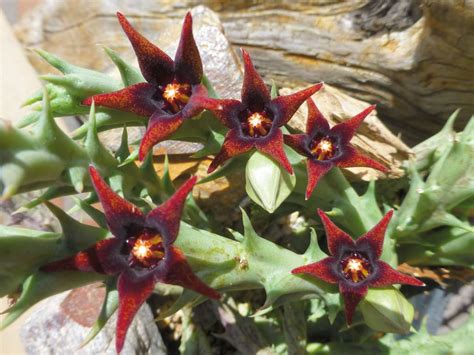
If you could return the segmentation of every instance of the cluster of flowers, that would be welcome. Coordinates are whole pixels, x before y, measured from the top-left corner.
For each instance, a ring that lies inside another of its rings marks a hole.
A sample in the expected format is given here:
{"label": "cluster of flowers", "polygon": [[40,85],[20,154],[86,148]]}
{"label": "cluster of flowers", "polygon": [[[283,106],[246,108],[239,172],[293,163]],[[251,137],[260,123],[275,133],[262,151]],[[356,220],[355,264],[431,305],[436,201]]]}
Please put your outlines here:
{"label": "cluster of flowers", "polygon": [[[282,148],[285,143],[307,158],[308,181],[306,199],[310,196],[320,178],[334,166],[344,167],[364,166],[386,171],[386,167],[359,153],[350,142],[361,122],[376,106],[371,106],[352,118],[331,128],[310,97],[323,86],[318,84],[292,94],[271,99],[270,92],[255,69],[247,52],[242,50],[245,71],[241,100],[209,98],[202,83],[203,69],[198,49],[193,37],[191,14],[186,15],[177,52],[174,60],[136,31],[122,14],[118,13],[118,19],[137,56],[141,71],[147,82],[135,84],[118,91],[94,96],[83,101],[85,105],[97,105],[130,112],[151,118],[139,149],[139,159],[143,160],[155,144],[167,138],[181,126],[184,121],[198,115],[204,110],[209,110],[229,129],[220,152],[216,155],[209,168],[209,173],[229,159],[254,148],[272,157],[291,174],[293,169]],[[116,194],[105,182],[94,167],[90,167],[90,177],[102,205],[109,229],[113,236],[69,258],[45,265],[41,270],[48,272],[74,270],[116,275],[119,295],[119,304],[116,339],[117,352],[122,350],[127,330],[139,308],[151,294],[157,282],[178,285],[215,299],[220,297],[219,293],[205,284],[193,273],[183,253],[173,244],[178,235],[182,210],[186,199],[196,182],[196,176],[190,179],[169,199],[146,215],[137,207]],[[392,215],[392,210],[370,231],[355,241],[332,223],[322,211],[318,211],[326,231],[330,256],[320,261],[293,269],[292,274],[306,273],[330,283],[338,284],[345,303],[347,324],[351,324],[356,306],[367,293],[368,286],[380,287],[398,283],[422,286],[423,282],[398,272],[380,260],[385,232]],[[286,124],[305,101],[309,107],[306,134],[283,135],[280,127]]]}

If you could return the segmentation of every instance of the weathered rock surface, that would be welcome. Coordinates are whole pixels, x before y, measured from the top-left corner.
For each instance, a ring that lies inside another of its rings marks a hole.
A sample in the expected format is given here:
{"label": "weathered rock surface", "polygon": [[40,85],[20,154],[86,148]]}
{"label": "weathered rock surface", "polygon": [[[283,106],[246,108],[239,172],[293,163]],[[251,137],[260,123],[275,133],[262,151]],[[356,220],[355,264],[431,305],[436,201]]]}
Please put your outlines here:
{"label": "weathered rock surface", "polygon": [[[27,354],[35,355],[50,354],[76,354],[80,355],[105,354],[115,354],[115,337],[116,313],[109,320],[104,328],[90,343],[83,347],[81,346],[90,328],[94,323],[100,311],[105,290],[97,284],[95,284],[51,297],[41,303],[31,315],[22,327],[21,332],[22,341]],[[129,329],[124,348],[121,354],[166,354],[166,350],[149,306],[146,304],[141,307]]]}
{"label": "weathered rock surface", "polygon": [[[227,36],[234,47],[244,47],[249,50],[259,70],[268,82],[273,79],[282,87],[302,86],[319,81],[324,81],[359,99],[378,104],[380,112],[391,129],[403,133],[404,140],[411,143],[418,142],[439,129],[452,111],[459,107],[464,109],[463,118],[467,119],[474,110],[474,54],[472,45],[474,25],[474,2],[457,0],[404,0],[388,2],[384,0],[363,0],[344,2],[304,2],[284,1],[277,4],[271,2],[196,0],[179,1],[163,0],[151,2],[126,0],[119,2],[86,0],[74,1],[53,0],[47,2],[17,27],[17,33],[26,47],[37,46],[58,54],[79,64],[102,70],[110,66],[95,43],[107,44],[122,53],[129,51],[129,45],[115,19],[114,12],[119,9],[128,15],[140,31],[167,49],[177,36],[184,11],[195,5],[203,4],[218,12]],[[220,69],[225,69],[226,79],[220,85],[233,85],[237,78],[232,72],[231,61],[223,61]],[[202,35],[198,33],[197,38],[203,52],[207,49],[221,49],[222,42],[202,41]],[[215,28],[209,27],[203,33],[206,40],[221,35]],[[36,58],[32,60],[41,72],[51,70]],[[209,64],[204,54],[204,64]],[[217,87],[221,93],[226,88]]]}

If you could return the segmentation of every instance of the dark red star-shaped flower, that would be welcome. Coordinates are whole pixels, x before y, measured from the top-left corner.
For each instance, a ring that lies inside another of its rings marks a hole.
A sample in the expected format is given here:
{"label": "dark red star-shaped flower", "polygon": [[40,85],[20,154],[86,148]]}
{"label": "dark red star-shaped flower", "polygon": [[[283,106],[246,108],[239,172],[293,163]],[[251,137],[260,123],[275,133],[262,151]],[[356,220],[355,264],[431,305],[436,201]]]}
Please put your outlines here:
{"label": "dark red star-shaped flower", "polygon": [[173,246],[178,234],[181,215],[185,199],[196,183],[196,176],[190,179],[178,189],[172,197],[146,215],[137,207],[116,194],[105,182],[94,168],[90,166],[90,174],[92,182],[102,204],[109,229],[114,237],[100,241],[90,248],[66,259],[53,262],[42,267],[41,271],[50,272],[67,270],[92,271],[109,275],[118,275],[117,287],[119,295],[119,304],[116,334],[116,349],[118,353],[122,350],[127,331],[136,313],[152,292],[157,282],[182,286],[211,298],[219,298],[219,293],[206,285],[194,274],[181,250]]}
{"label": "dark red star-shaped flower", "polygon": [[139,151],[139,157],[141,161],[155,144],[167,138],[180,127],[185,120],[195,116],[211,105],[212,101],[207,101],[207,90],[201,83],[203,72],[202,62],[192,32],[192,17],[190,13],[186,15],[183,26],[180,41],[174,61],[165,53],[136,31],[121,13],[117,13],[117,17],[135,52],[142,73],[147,82],[135,84],[115,92],[97,95],[84,99],[83,104],[91,105],[93,100],[97,105],[129,112],[150,118],[146,132],[142,140]]}
{"label": "dark red star-shaped flower", "polygon": [[220,107],[210,109],[224,125],[230,129],[226,136],[221,150],[214,159],[208,169],[208,173],[213,171],[226,160],[249,151],[254,148],[269,155],[279,162],[291,174],[293,170],[283,150],[283,135],[280,127],[286,124],[291,118],[302,103],[322,87],[322,83],[286,96],[280,96],[271,100],[270,92],[255,69],[248,53],[242,49],[244,65],[244,79],[241,94],[241,101],[230,99],[213,100],[221,105]]}
{"label": "dark red star-shaped flower", "polygon": [[416,286],[424,286],[424,283],[413,277],[401,273],[395,270],[389,265],[379,259],[382,253],[384,236],[394,210],[389,211],[375,227],[355,241],[347,234],[338,228],[327,216],[323,211],[317,210],[325,228],[330,256],[320,261],[293,269],[292,274],[306,273],[326,282],[339,285],[339,290],[344,300],[347,324],[350,325],[357,305],[367,293],[369,287],[383,287],[394,284],[406,284]]}
{"label": "dark red star-shaped flower", "polygon": [[312,99],[307,100],[308,110],[308,114],[306,130],[306,134],[285,135],[284,138],[285,143],[290,146],[300,154],[307,157],[307,168],[308,182],[306,192],[306,200],[310,197],[319,179],[327,173],[333,166],[342,167],[370,167],[385,172],[389,170],[383,165],[358,152],[350,143],[351,140],[362,121],[376,108],[374,104],[352,118],[330,128],[328,122],[323,116]]}

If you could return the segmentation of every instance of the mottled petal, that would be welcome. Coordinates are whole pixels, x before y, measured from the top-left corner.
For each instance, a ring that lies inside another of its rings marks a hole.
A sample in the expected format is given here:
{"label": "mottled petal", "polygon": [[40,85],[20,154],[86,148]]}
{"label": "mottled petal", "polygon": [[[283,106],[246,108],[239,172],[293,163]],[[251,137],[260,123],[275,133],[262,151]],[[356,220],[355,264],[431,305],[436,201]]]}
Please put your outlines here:
{"label": "mottled petal", "polygon": [[262,139],[256,141],[255,146],[258,150],[262,152],[267,154],[276,160],[289,174],[293,174],[293,169],[284,151],[283,146],[283,134],[280,129],[276,129],[274,133],[270,133],[269,135]]}
{"label": "mottled petal", "polygon": [[254,147],[252,142],[248,140],[244,140],[240,138],[238,131],[235,129],[231,129],[227,133],[223,144],[219,153],[215,157],[211,163],[208,169],[208,174],[213,172],[218,166],[222,164],[227,160],[231,158],[244,153],[250,150]]}
{"label": "mottled petal", "polygon": [[306,157],[310,157],[312,155],[308,153],[307,146],[307,135],[303,134],[294,134],[290,135],[284,135],[284,143],[292,148],[301,155]]}
{"label": "mottled petal", "polygon": [[206,88],[202,85],[194,85],[192,89],[192,94],[189,101],[186,105],[181,112],[184,119],[192,118],[200,114],[204,109],[211,110],[216,110],[222,107],[220,106],[219,100],[213,99],[208,97],[208,93]]}
{"label": "mottled petal", "polygon": [[117,259],[114,255],[120,247],[123,241],[114,238],[99,241],[92,247],[78,253],[71,257],[44,265],[40,270],[47,272],[52,272],[73,270],[87,272],[94,272],[112,275],[122,270],[127,265],[124,265],[121,259]]}
{"label": "mottled petal", "polygon": [[161,111],[156,111],[150,118],[147,129],[142,139],[139,150],[139,160],[142,162],[150,150],[158,143],[166,139],[180,127],[184,121],[182,112],[172,115],[170,115]]}
{"label": "mottled petal", "polygon": [[323,85],[323,83],[320,83],[305,89],[289,95],[284,96],[280,96],[272,100],[270,104],[268,105],[272,110],[274,114],[274,119],[275,123],[279,126],[283,126],[292,118],[294,114],[303,103],[305,101],[320,89]]}
{"label": "mottled petal", "polygon": [[174,62],[168,55],[149,41],[143,36],[135,30],[125,17],[121,12],[117,12],[118,19],[124,31],[131,43],[137,57],[140,68],[143,75],[148,82],[152,84],[165,84],[171,82],[174,76]]}
{"label": "mottled petal", "polygon": [[321,209],[318,209],[318,213],[321,219],[326,233],[329,252],[332,255],[337,257],[339,249],[345,246],[350,247],[354,249],[355,243],[351,237],[346,233],[337,227],[328,217]]}
{"label": "mottled petal", "polygon": [[151,273],[150,273],[144,277],[139,278],[130,272],[121,274],[118,279],[117,285],[119,297],[119,304],[116,331],[116,350],[119,354],[123,348],[128,329],[139,309],[151,294],[154,288],[155,282]]}
{"label": "mottled petal", "polygon": [[393,214],[393,210],[390,210],[372,229],[356,240],[356,245],[359,250],[365,249],[372,253],[375,258],[376,259],[380,258],[383,248],[384,237],[388,226]]}
{"label": "mottled petal", "polygon": [[176,240],[178,233],[183,207],[186,199],[188,195],[192,190],[197,180],[197,176],[194,176],[189,179],[165,202],[151,211],[146,217],[146,225],[155,229],[162,230],[164,234],[163,237],[166,244],[171,244]]}
{"label": "mottled petal", "polygon": [[191,13],[188,12],[185,17],[184,23],[182,29],[180,41],[175,57],[175,72],[176,78],[179,82],[193,84],[197,84],[201,82],[203,74],[203,68],[199,52],[193,36],[192,27],[192,18]]}
{"label": "mottled petal", "polygon": [[305,199],[308,200],[321,177],[325,175],[334,165],[330,162],[326,162],[316,161],[313,159],[307,159],[307,173],[308,181],[306,190]]}
{"label": "mottled petal", "polygon": [[253,112],[263,111],[264,107],[271,99],[269,91],[260,75],[256,71],[249,55],[243,48],[242,53],[244,64],[244,77],[241,95],[243,105],[249,108]]}
{"label": "mottled petal", "polygon": [[166,268],[155,271],[155,276],[159,282],[170,284],[178,285],[196,292],[213,299],[219,299],[220,295],[217,291],[211,288],[201,281],[193,272],[184,255],[178,248],[171,246],[167,252],[165,261],[166,263]]}
{"label": "mottled petal", "polygon": [[385,173],[386,173],[390,170],[387,167],[380,163],[359,152],[353,147],[349,144],[345,149],[344,155],[335,163],[336,166],[344,168],[353,167],[368,167],[376,169]]}
{"label": "mottled petal", "polygon": [[355,134],[361,123],[376,107],[375,105],[371,105],[360,113],[350,119],[343,122],[333,127],[331,130],[332,133],[340,137],[342,143],[348,143],[352,139]]}
{"label": "mottled petal", "polygon": [[103,208],[109,229],[115,237],[124,238],[127,236],[127,228],[132,224],[142,225],[144,221],[144,216],[140,209],[131,203],[127,201],[114,192],[105,182],[94,167],[90,165],[89,169],[91,180],[94,188],[99,198]]}
{"label": "mottled petal", "polygon": [[337,259],[333,257],[327,257],[315,263],[310,264],[295,268],[290,272],[293,274],[298,274],[302,273],[309,274],[317,278],[329,283],[338,283],[340,279],[338,275],[336,270],[338,263]]}
{"label": "mottled petal", "polygon": [[308,108],[308,115],[306,127],[306,133],[311,134],[315,130],[323,133],[327,133],[330,129],[328,121],[324,117],[313,100],[311,99],[306,100]]}
{"label": "mottled petal", "polygon": [[346,321],[348,325],[352,325],[353,316],[355,312],[357,306],[367,293],[368,290],[367,285],[351,285],[347,282],[339,282],[339,288],[340,292],[344,300]]}
{"label": "mottled petal", "polygon": [[216,117],[222,124],[231,129],[236,128],[240,125],[238,118],[239,113],[245,109],[243,105],[240,101],[233,99],[208,99],[215,102],[215,108],[206,108],[211,110]]}
{"label": "mottled petal", "polygon": [[394,269],[388,264],[382,261],[376,261],[377,267],[377,273],[375,277],[370,281],[370,286],[377,287],[383,287],[388,286],[394,284],[405,284],[415,286],[426,286],[423,282],[413,277],[399,272]]}
{"label": "mottled petal", "polygon": [[156,89],[151,85],[147,83],[138,83],[115,92],[97,95],[84,99],[82,104],[87,105],[91,105],[94,100],[96,105],[133,113],[142,116],[149,117],[153,114],[157,107],[153,99],[152,98],[156,91]]}

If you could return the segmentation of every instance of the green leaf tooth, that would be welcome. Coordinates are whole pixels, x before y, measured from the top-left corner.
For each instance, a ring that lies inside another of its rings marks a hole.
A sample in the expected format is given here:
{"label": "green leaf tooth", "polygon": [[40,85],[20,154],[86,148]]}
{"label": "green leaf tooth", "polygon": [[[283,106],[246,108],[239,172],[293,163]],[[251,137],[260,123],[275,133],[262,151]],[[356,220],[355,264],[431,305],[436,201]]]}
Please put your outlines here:
{"label": "green leaf tooth", "polygon": [[105,276],[91,272],[78,272],[67,271],[50,273],[37,272],[31,275],[23,284],[22,293],[15,305],[8,310],[8,313],[0,326],[1,331],[11,324],[35,304],[44,299],[68,290],[82,286],[105,279]]}
{"label": "green leaf tooth", "polygon": [[171,177],[169,171],[169,159],[167,154],[165,154],[164,161],[163,177],[161,179],[163,188],[165,192],[168,196],[171,196],[175,191],[175,189],[172,183]]}
{"label": "green leaf tooth", "polygon": [[310,242],[304,254],[305,257],[307,258],[308,262],[316,262],[328,256],[320,249],[318,242],[316,232],[314,228],[311,228],[310,238]]}
{"label": "green leaf tooth", "polygon": [[69,167],[68,174],[71,182],[74,188],[77,193],[82,193],[84,190],[84,184],[89,181],[88,180],[88,173],[86,168],[82,166]]}
{"label": "green leaf tooth", "polygon": [[137,149],[133,151],[127,156],[125,158],[118,166],[119,167],[124,167],[129,164],[132,163],[138,159],[139,151],[138,149]]}
{"label": "green leaf tooth", "polygon": [[88,130],[85,142],[85,147],[91,161],[95,165],[100,166],[104,168],[112,168],[117,166],[117,161],[104,145],[102,143],[99,138],[97,131],[95,109],[95,103],[93,102],[90,109],[89,121]]}
{"label": "green leaf tooth", "polygon": [[471,146],[474,146],[474,116],[471,116],[462,134],[461,135],[461,143],[464,144]]}
{"label": "green leaf tooth", "polygon": [[72,65],[60,58],[48,52],[41,49],[35,49],[34,51],[39,55],[47,62],[54,67],[60,71],[64,74],[71,73],[75,72],[77,67],[76,67]]}
{"label": "green leaf tooth", "polygon": [[124,125],[122,130],[121,141],[120,145],[115,154],[116,159],[121,163],[120,166],[125,161],[130,154],[128,140],[128,134],[127,127]]}
{"label": "green leaf tooth", "polygon": [[22,108],[38,102],[41,102],[43,98],[43,93],[41,89],[39,89],[31,96],[21,104],[21,106]]}
{"label": "green leaf tooth", "polygon": [[106,292],[104,301],[98,318],[83,341],[79,348],[83,348],[95,338],[103,328],[112,315],[113,315],[118,308],[119,303],[118,292],[116,288],[116,279],[110,279],[106,281]]}
{"label": "green leaf tooth", "polygon": [[69,186],[52,186],[46,190],[43,194],[24,205],[22,208],[24,208],[24,211],[31,209],[41,204],[54,198],[72,195],[76,193],[76,188]]}
{"label": "green leaf tooth", "polygon": [[244,236],[240,233],[239,232],[234,230],[230,228],[227,228],[227,229],[234,239],[239,242],[243,242],[244,238]]}
{"label": "green leaf tooth", "polygon": [[224,139],[224,135],[221,134],[217,132],[210,130],[208,136],[208,138],[203,148],[197,152],[192,155],[191,157],[195,159],[199,159],[205,157],[209,155],[215,155],[220,149],[223,143]]}
{"label": "green leaf tooth", "polygon": [[111,60],[112,60],[118,69],[120,73],[124,86],[130,86],[138,83],[145,82],[145,80],[141,72],[134,67],[125,62],[119,55],[119,54],[110,48],[103,45],[102,47]]}
{"label": "green leaf tooth", "polygon": [[211,174],[206,176],[205,178],[199,180],[198,183],[199,184],[210,182],[222,177],[225,177],[234,171],[238,171],[244,167],[246,163],[245,155],[239,156],[232,159],[222,167],[217,170]]}
{"label": "green leaf tooth", "polygon": [[63,210],[50,202],[45,202],[45,204],[58,220],[62,228],[62,232],[64,237],[64,247],[67,254],[73,254],[79,251],[86,249],[100,240],[104,239],[108,232],[109,231],[80,223],[71,217]]}
{"label": "green leaf tooth", "polygon": [[256,251],[257,246],[259,237],[254,229],[252,224],[247,214],[243,208],[239,208],[241,209],[242,217],[244,232],[244,240],[242,244],[245,250],[249,252],[253,252]]}
{"label": "green leaf tooth", "polygon": [[160,312],[160,314],[154,319],[158,321],[168,317],[172,315],[178,311],[185,306],[190,304],[195,305],[202,302],[206,300],[206,298],[188,289],[183,289],[182,294],[178,298],[171,306],[170,308]]}
{"label": "green leaf tooth", "polygon": [[213,86],[211,82],[206,75],[203,75],[202,80],[202,86],[203,84],[206,88],[208,92],[208,96],[211,98],[219,98],[219,97]]}
{"label": "green leaf tooth", "polygon": [[101,228],[107,230],[108,228],[105,216],[102,211],[99,210],[92,206],[88,203],[85,201],[75,197],[73,197],[74,200],[76,204],[80,207],[82,211],[86,212],[88,216],[92,218],[97,225]]}
{"label": "green leaf tooth", "polygon": [[147,189],[150,196],[154,201],[159,201],[159,200],[163,201],[169,196],[164,196],[162,186],[162,182],[157,174],[153,164],[153,155],[148,153],[143,162],[139,168],[140,172],[141,179],[143,183]]}
{"label": "green leaf tooth", "polygon": [[271,91],[271,99],[274,99],[278,97],[279,96],[278,93],[278,88],[274,80],[272,80]]}
{"label": "green leaf tooth", "polygon": [[39,113],[41,112],[34,111],[33,112],[29,112],[27,115],[22,118],[16,123],[15,122],[15,126],[19,128],[23,128],[35,123],[39,120],[41,114]]}

